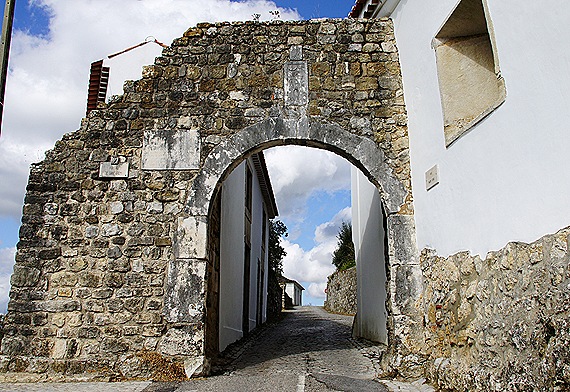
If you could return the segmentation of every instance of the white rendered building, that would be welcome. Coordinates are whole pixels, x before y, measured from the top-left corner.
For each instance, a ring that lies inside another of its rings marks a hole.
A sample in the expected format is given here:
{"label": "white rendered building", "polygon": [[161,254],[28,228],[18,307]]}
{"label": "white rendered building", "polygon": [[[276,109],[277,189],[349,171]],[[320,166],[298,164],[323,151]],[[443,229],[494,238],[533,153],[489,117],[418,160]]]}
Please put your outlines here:
{"label": "white rendered building", "polygon": [[[568,387],[570,381],[562,370],[570,355],[567,342],[568,296],[568,243],[570,219],[568,155],[570,112],[570,49],[566,40],[570,35],[570,4],[561,1],[467,0],[358,0],[350,16],[356,18],[391,18],[397,46],[384,46],[381,54],[400,61],[403,86],[402,93],[408,118],[409,150],[414,209],[415,243],[407,244],[415,255],[405,261],[416,268],[401,274],[390,264],[389,301],[396,304],[408,287],[416,291],[418,300],[404,299],[403,307],[422,316],[413,327],[394,328],[396,335],[402,332],[400,342],[408,343],[409,370],[417,363],[424,367],[418,373],[444,389],[488,391],[519,390],[529,385],[537,391]],[[375,237],[390,238],[391,227],[382,226],[377,212],[380,203],[376,189],[356,173],[353,177],[353,230],[359,270],[359,306],[355,333],[375,339],[370,327],[382,332],[383,318],[374,316],[371,324],[361,316],[361,307],[386,302],[384,266],[395,254],[382,252],[381,241],[369,241],[361,234],[379,230]],[[392,281],[403,282],[410,277],[418,283],[396,289]],[[364,284],[374,273],[377,291]],[[386,241],[386,248],[391,253],[396,237]],[[394,320],[404,320],[408,315],[395,315]]]}
{"label": "white rendered building", "polygon": [[469,251],[484,258],[488,251],[501,249],[510,241],[531,242],[570,225],[570,212],[567,195],[570,185],[566,160],[570,146],[567,127],[570,119],[570,51],[566,42],[570,32],[570,5],[559,1],[534,2],[477,0],[406,1],[394,0],[359,0],[350,16],[373,18],[388,17],[393,20],[403,79],[403,91],[408,117],[413,192],[418,249],[431,248],[444,257],[460,251]]}
{"label": "white rendered building", "polygon": [[284,289],[284,293],[291,298],[291,306],[302,306],[302,293],[305,289],[297,281],[293,280],[283,277],[282,283],[281,284]]}
{"label": "white rendered building", "polygon": [[268,261],[267,253],[269,220],[276,216],[277,210],[269,178],[262,153],[257,153],[240,164],[223,183],[221,191],[220,244],[219,348],[222,352],[226,347],[266,321]]}

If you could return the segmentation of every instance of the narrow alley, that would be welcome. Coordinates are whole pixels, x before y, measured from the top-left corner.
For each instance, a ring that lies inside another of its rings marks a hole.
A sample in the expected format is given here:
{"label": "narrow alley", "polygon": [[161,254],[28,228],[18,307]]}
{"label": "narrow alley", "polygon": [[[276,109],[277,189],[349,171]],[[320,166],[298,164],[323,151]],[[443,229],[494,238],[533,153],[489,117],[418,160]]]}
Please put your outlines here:
{"label": "narrow alley", "polygon": [[356,340],[351,337],[352,317],[330,314],[319,307],[299,307],[285,312],[285,318],[279,323],[264,327],[261,331],[255,332],[247,339],[229,348],[223,359],[225,363],[215,370],[217,375],[208,378],[179,382],[72,383],[62,384],[0,384],[0,391],[45,392],[92,392],[96,391],[163,392],[188,392],[289,391],[293,392],[314,391],[376,391],[431,392],[432,388],[419,382],[413,383],[402,383],[394,381],[378,381],[374,379],[378,372],[377,363],[382,347]]}

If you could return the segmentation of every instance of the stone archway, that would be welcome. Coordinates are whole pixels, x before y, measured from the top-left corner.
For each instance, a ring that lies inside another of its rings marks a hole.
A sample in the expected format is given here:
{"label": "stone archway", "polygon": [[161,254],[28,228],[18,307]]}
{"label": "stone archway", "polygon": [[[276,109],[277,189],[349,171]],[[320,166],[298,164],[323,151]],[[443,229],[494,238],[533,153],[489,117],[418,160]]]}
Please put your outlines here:
{"label": "stone archway", "polygon": [[125,83],[125,94],[89,114],[78,131],[67,135],[31,171],[2,346],[6,371],[33,372],[57,379],[83,373],[150,379],[159,369],[182,377],[205,371],[204,331],[207,278],[209,210],[216,187],[239,161],[247,155],[273,145],[300,144],[327,149],[348,159],[378,187],[386,211],[389,258],[389,329],[393,356],[386,356],[386,365],[406,370],[422,366],[417,356],[422,340],[418,307],[422,283],[415,237],[407,129],[398,58],[390,20],[321,20],[288,22],[200,24],[175,41],[152,66],[144,67],[142,80]]}
{"label": "stone archway", "polygon": [[[248,127],[224,140],[211,151],[203,165],[203,169],[194,181],[191,189],[186,217],[180,218],[177,232],[180,240],[176,243],[179,255],[186,254],[194,256],[171,261],[168,288],[165,298],[165,311],[169,322],[178,324],[193,321],[192,304],[183,302],[180,293],[189,270],[205,271],[208,263],[208,247],[209,219],[216,192],[226,176],[247,156],[270,147],[282,145],[301,145],[328,150],[342,156],[362,171],[379,190],[386,214],[388,243],[390,248],[389,267],[389,287],[392,295],[389,305],[389,325],[393,326],[407,316],[413,316],[415,312],[409,305],[418,299],[419,287],[417,278],[421,273],[417,264],[417,254],[413,216],[400,213],[408,195],[404,185],[395,177],[392,170],[385,162],[385,153],[372,140],[346,131],[334,124],[322,124],[304,119],[289,121],[279,118],[266,120]],[[393,328],[390,332],[391,342],[396,338]],[[183,309],[190,309],[189,313],[184,314]]]}

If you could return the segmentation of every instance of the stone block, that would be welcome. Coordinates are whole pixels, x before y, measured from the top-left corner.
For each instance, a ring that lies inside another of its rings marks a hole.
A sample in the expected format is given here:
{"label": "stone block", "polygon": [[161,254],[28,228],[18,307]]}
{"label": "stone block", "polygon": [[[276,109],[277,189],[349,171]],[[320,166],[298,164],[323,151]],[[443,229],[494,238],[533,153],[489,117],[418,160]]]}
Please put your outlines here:
{"label": "stone block", "polygon": [[[290,50],[289,59],[293,61],[299,61],[303,60],[303,54],[302,45],[298,44],[296,44],[291,46]],[[302,38],[301,41],[302,43]]]}
{"label": "stone block", "polygon": [[96,238],[99,234],[99,228],[96,226],[88,226],[85,230],[85,237],[88,238]]}
{"label": "stone block", "polygon": [[116,288],[122,287],[125,283],[125,279],[124,274],[117,272],[111,272],[104,275],[103,282],[107,287]]}
{"label": "stone block", "polygon": [[390,283],[390,288],[392,295],[392,310],[395,315],[415,315],[418,311],[416,306],[421,296],[423,288],[423,279],[421,269],[418,265],[404,266],[400,265],[393,268],[392,273],[393,279]]}
{"label": "stone block", "polygon": [[11,277],[10,281],[12,286],[17,287],[31,287],[36,286],[39,281],[41,271],[35,268],[22,266],[17,264],[14,267],[14,271]]}
{"label": "stone block", "polygon": [[196,130],[180,130],[176,131],[168,130],[154,130],[145,132],[144,136],[142,154],[142,168],[146,170],[162,170],[166,169],[179,170],[195,169],[199,168],[200,152],[200,147],[199,132]]}
{"label": "stone block", "polygon": [[62,255],[61,254],[61,248],[54,248],[50,249],[45,249],[40,251],[38,255],[40,259],[45,260],[52,260],[57,258]]}
{"label": "stone block", "polygon": [[119,201],[117,201],[109,203],[109,209],[112,214],[118,214],[124,211],[124,207],[123,203]]}
{"label": "stone block", "polygon": [[65,312],[70,312],[77,311],[81,310],[81,303],[76,300],[49,300],[40,303],[41,309],[45,311],[54,313]]}
{"label": "stone block", "polygon": [[391,265],[410,265],[419,263],[419,253],[416,242],[415,234],[415,226],[414,217],[411,215],[400,215],[394,214],[387,217],[388,228],[389,248],[390,256],[389,260]]}
{"label": "stone block", "polygon": [[1,345],[2,353],[5,355],[16,355],[14,356],[21,355],[25,352],[26,345],[22,337],[6,337],[2,339]]}
{"label": "stone block", "polygon": [[169,263],[167,279],[165,286],[164,307],[163,312],[168,322],[194,322],[202,319],[205,309],[204,295],[206,262],[203,260],[182,259],[180,260],[173,260]]}
{"label": "stone block", "polygon": [[178,328],[170,328],[165,335],[160,341],[158,347],[160,353],[165,355],[174,356],[178,355],[187,356],[198,355],[200,346],[196,344],[196,338],[200,336],[200,332],[196,327],[190,326],[185,326]]}
{"label": "stone block", "polygon": [[129,345],[127,341],[122,339],[104,338],[101,344],[101,351],[104,353],[110,353],[115,354],[128,351],[129,349]]}
{"label": "stone block", "polygon": [[176,257],[182,259],[206,259],[207,231],[207,217],[203,216],[194,217],[180,218],[179,217],[174,246]]}
{"label": "stone block", "polygon": [[191,358],[187,358],[184,362],[184,369],[187,377],[195,377],[202,376],[208,372],[208,364],[206,358],[203,356],[196,356]]}
{"label": "stone block", "polygon": [[51,277],[51,283],[56,287],[72,287],[76,285],[78,279],[76,274],[71,272],[60,272],[54,273]]}
{"label": "stone block", "polygon": [[284,70],[285,77],[284,84],[284,91],[285,105],[290,106],[300,106],[308,104],[308,69],[306,61],[290,61],[285,63]]}
{"label": "stone block", "polygon": [[102,225],[102,228],[101,235],[105,237],[109,237],[121,234],[123,232],[118,224],[109,223]]}

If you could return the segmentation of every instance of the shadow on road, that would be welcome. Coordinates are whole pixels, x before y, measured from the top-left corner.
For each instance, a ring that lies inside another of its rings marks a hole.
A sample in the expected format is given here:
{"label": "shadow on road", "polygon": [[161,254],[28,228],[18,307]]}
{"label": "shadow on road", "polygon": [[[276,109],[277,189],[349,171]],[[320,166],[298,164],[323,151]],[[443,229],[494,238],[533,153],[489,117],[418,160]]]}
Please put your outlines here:
{"label": "shadow on road", "polygon": [[312,352],[335,351],[335,355],[342,356],[344,350],[355,350],[355,341],[351,336],[352,323],[353,317],[328,313],[321,307],[298,307],[292,310],[285,310],[283,319],[278,323],[264,326],[258,331],[253,332],[252,335],[233,345],[219,356],[217,373],[240,369],[244,369],[278,359],[282,359]]}

